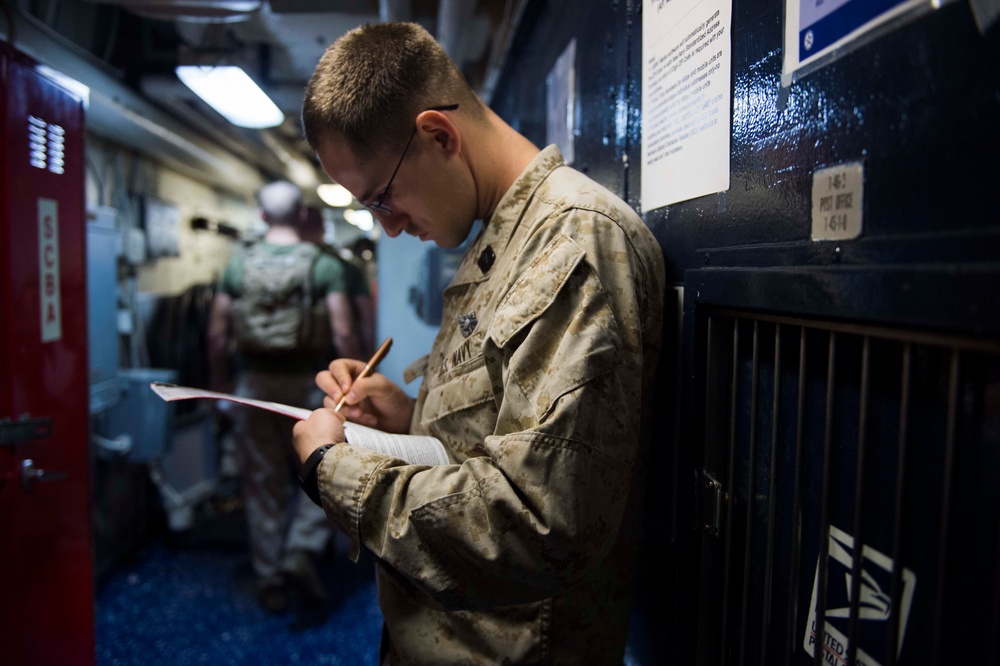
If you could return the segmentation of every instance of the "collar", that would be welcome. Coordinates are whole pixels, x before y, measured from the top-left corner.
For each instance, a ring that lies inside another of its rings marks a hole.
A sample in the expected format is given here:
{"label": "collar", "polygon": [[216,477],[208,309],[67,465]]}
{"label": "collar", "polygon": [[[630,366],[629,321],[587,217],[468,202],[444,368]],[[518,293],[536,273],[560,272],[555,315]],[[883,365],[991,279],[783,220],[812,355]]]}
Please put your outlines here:
{"label": "collar", "polygon": [[[557,146],[553,144],[540,151],[505,193],[493,213],[485,222],[479,236],[466,252],[451,284],[456,285],[482,281],[488,278],[490,271],[482,271],[479,258],[490,248],[497,259],[503,255],[512,236],[519,224],[536,190],[552,171],[565,164],[564,159]],[[491,267],[497,262],[489,262]]]}

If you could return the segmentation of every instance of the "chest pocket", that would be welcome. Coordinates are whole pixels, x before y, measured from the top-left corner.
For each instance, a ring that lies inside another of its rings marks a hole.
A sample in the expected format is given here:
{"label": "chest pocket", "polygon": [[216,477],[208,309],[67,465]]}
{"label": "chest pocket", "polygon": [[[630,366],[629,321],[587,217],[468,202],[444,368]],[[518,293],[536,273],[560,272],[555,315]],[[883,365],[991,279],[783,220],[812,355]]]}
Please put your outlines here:
{"label": "chest pocket", "polygon": [[421,416],[421,424],[429,433],[442,440],[459,462],[466,458],[486,455],[482,447],[485,439],[494,432],[498,412],[490,379],[481,352],[455,367],[428,389]]}

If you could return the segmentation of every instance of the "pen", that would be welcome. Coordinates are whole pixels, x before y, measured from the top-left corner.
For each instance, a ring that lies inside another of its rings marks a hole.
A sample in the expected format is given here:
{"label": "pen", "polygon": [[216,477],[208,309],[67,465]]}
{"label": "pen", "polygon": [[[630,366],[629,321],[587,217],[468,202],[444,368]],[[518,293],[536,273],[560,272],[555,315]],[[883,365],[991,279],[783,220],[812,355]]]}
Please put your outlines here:
{"label": "pen", "polygon": [[378,364],[388,352],[392,344],[392,338],[390,337],[383,342],[357,376],[353,381],[335,407],[334,411],[338,413],[345,403],[347,394],[355,382],[367,376]]}

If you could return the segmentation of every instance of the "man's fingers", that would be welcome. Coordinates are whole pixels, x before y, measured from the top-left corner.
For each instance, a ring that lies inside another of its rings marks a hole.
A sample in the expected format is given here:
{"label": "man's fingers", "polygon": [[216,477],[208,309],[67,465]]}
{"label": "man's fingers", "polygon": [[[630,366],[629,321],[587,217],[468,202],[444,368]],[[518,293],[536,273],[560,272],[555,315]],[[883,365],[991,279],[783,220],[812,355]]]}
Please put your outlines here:
{"label": "man's fingers", "polygon": [[337,359],[329,364],[328,370],[333,380],[342,390],[351,384],[364,367],[364,363],[353,359]]}
{"label": "man's fingers", "polygon": [[341,422],[349,420],[350,415],[344,406],[338,411],[334,411],[339,400],[328,395],[323,398],[323,407],[335,415]]}

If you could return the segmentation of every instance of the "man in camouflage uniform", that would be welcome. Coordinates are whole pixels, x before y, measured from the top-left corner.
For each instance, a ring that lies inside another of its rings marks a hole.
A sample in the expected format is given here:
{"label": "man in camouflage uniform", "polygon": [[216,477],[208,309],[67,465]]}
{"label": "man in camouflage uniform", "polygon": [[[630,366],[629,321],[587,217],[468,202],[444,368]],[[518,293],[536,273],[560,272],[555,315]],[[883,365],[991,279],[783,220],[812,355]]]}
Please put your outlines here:
{"label": "man in camouflage uniform", "polygon": [[[364,546],[375,555],[383,620],[382,663],[621,663],[626,639],[641,454],[641,410],[648,398],[660,339],[664,274],[662,252],[636,213],[616,196],[565,164],[554,145],[540,151],[482,104],[431,36],[414,24],[382,24],[362,27],[340,39],[325,53],[307,89],[303,116],[306,134],[327,172],[373,210],[389,237],[405,232],[450,248],[462,244],[477,218],[485,222],[445,292],[443,323],[429,356],[411,366],[408,378],[424,375],[416,402],[377,372],[352,386],[339,416],[394,433],[430,434],[444,442],[452,465],[416,466],[345,443],[341,422],[331,409],[318,410],[295,427],[295,444],[301,460],[321,458],[312,479],[325,512],[350,538],[353,559]],[[337,360],[317,380],[332,407],[364,364]]]}
{"label": "man in camouflage uniform", "polygon": [[[213,388],[251,398],[303,406],[319,404],[313,377],[328,362],[331,343],[342,356],[361,357],[341,264],[301,239],[299,230],[304,217],[300,188],[285,180],[266,184],[259,192],[260,216],[267,225],[266,235],[249,251],[236,253],[226,265],[211,309],[208,337]],[[259,602],[268,612],[283,613],[296,593],[307,615],[321,617],[326,595],[315,565],[326,549],[332,531],[323,514],[294,484],[289,456],[288,418],[263,410],[237,405],[230,408],[237,435],[236,451]],[[242,316],[254,286],[266,280],[269,273],[252,270],[251,252],[283,267],[282,272],[309,277],[308,293],[316,295],[304,320],[289,331],[286,326],[271,328],[274,348],[252,336]],[[300,327],[309,325],[316,339],[309,348],[299,348]],[[229,367],[230,349],[235,345],[241,369],[235,378]]]}

